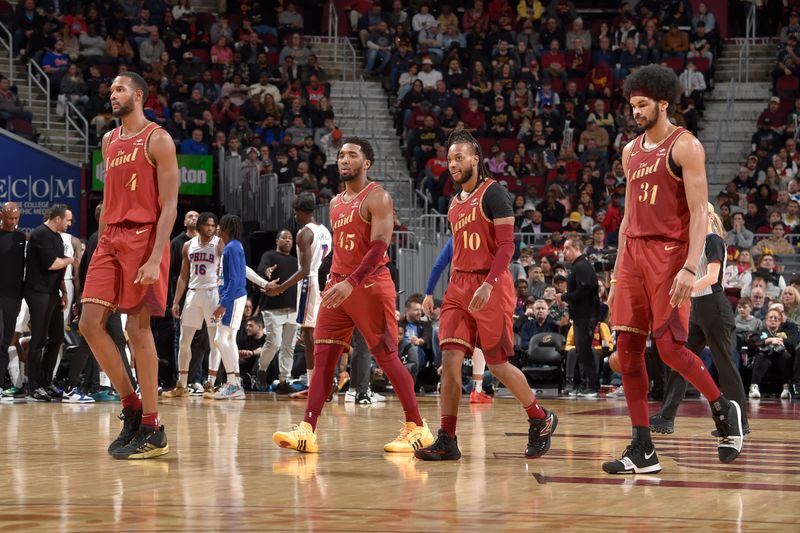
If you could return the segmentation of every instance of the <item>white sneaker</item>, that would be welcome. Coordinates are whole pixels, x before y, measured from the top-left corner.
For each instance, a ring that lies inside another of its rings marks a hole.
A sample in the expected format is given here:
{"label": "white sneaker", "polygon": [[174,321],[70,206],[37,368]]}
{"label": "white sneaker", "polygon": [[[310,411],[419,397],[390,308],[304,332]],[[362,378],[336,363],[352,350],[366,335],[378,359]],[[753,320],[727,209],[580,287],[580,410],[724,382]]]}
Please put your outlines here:
{"label": "white sneaker", "polygon": [[91,397],[82,393],[76,386],[75,388],[68,392],[65,391],[62,395],[62,403],[84,404],[88,404],[95,403],[95,400]]}
{"label": "white sneaker", "polygon": [[214,396],[214,400],[225,400],[227,399],[244,400],[246,397],[244,390],[241,385],[227,384],[218,391]]}
{"label": "white sneaker", "polygon": [[786,400],[790,399],[789,385],[784,383],[783,388],[779,399]]}
{"label": "white sneaker", "polygon": [[386,402],[386,397],[380,394],[374,392],[370,389],[368,389],[367,394],[369,397],[372,403],[382,402]]}
{"label": "white sneaker", "polygon": [[354,403],[355,401],[356,393],[354,389],[348,389],[345,394],[345,397],[344,402],[347,403]]}
{"label": "white sneaker", "polygon": [[193,383],[195,384],[190,384],[188,387],[188,391],[190,396],[202,396],[204,392],[204,388],[202,384],[198,383]]}
{"label": "white sneaker", "polygon": [[759,399],[762,397],[761,396],[758,384],[753,384],[750,386],[749,393],[749,398],[752,399]]}
{"label": "white sneaker", "polygon": [[624,390],[622,385],[618,386],[613,392],[607,394],[607,396],[612,397],[620,398],[625,396]]}

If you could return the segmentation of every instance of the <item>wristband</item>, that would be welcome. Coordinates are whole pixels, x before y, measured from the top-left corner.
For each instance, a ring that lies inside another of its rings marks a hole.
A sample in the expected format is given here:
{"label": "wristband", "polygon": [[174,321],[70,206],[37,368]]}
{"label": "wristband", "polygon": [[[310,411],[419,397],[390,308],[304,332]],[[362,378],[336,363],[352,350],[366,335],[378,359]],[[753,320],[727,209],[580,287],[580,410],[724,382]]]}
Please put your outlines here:
{"label": "wristband", "polygon": [[693,271],[689,268],[685,266],[683,266],[682,269],[688,272],[694,276],[696,276],[696,272]]}

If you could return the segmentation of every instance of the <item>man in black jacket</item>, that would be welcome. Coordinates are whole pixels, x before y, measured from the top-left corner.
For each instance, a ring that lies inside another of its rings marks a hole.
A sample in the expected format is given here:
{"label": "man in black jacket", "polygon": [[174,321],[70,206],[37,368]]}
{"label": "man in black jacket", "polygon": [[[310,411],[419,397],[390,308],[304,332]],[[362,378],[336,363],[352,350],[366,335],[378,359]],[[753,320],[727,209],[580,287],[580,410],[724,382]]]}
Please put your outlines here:
{"label": "man in black jacket", "polygon": [[572,237],[565,240],[563,252],[566,259],[572,263],[572,268],[567,281],[567,292],[556,296],[557,300],[566,302],[569,306],[569,314],[572,319],[575,344],[583,380],[579,396],[588,397],[597,397],[599,387],[597,369],[591,347],[594,330],[599,318],[599,309],[600,305],[597,279],[595,271],[585,256],[581,253],[582,243],[579,237]]}
{"label": "man in black jacket", "polygon": [[[0,264],[0,278],[3,282],[0,286],[0,386],[4,380],[9,362],[9,355],[8,350],[14,333],[16,318],[19,312],[23,296],[23,285],[25,261],[25,251],[26,239],[24,234],[17,229],[21,211],[15,202],[6,202],[0,212],[0,256],[3,260]],[[9,389],[9,395],[13,397],[16,391]]]}

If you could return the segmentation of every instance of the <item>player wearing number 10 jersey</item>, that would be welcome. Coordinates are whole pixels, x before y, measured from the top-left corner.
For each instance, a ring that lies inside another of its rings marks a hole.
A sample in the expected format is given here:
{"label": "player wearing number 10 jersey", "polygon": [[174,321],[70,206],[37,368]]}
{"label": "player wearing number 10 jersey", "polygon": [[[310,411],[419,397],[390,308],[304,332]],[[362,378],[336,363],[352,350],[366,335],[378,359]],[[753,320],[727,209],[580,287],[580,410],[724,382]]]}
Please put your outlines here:
{"label": "player wearing number 10 jersey", "polygon": [[722,462],[731,462],[739,455],[743,442],[741,406],[723,396],[700,359],[686,348],[691,294],[707,231],[707,187],[704,149],[691,133],[669,122],[668,111],[679,98],[682,90],[677,77],[671,69],[655,65],[639,68],[624,81],[624,96],[633,108],[633,116],[643,133],[624,148],[621,161],[627,177],[625,212],[620,229],[619,248],[608,300],[617,337],[618,355],[626,398],[633,428],[632,442],[620,459],[604,463],[602,469],[611,474],[656,473],[661,470],[650,435],[647,398],[649,382],[644,360],[645,343],[648,335],[652,338],[663,361],[694,385],[709,401],[719,435],[718,454]]}
{"label": "player wearing number 10 jersey", "polygon": [[441,427],[436,440],[431,446],[415,451],[416,458],[427,460],[457,460],[461,456],[455,434],[458,406],[461,394],[461,369],[465,356],[470,354],[479,343],[492,374],[502,381],[523,406],[529,418],[529,439],[525,455],[530,458],[541,456],[548,451],[552,434],[557,424],[557,417],[540,406],[523,373],[507,361],[514,354],[512,324],[515,300],[515,292],[508,267],[514,252],[514,213],[511,199],[506,189],[488,177],[480,146],[468,131],[456,131],[449,136],[448,167],[453,180],[463,188],[452,200],[448,214],[453,244],[452,273],[442,306],[439,337],[442,350]]}

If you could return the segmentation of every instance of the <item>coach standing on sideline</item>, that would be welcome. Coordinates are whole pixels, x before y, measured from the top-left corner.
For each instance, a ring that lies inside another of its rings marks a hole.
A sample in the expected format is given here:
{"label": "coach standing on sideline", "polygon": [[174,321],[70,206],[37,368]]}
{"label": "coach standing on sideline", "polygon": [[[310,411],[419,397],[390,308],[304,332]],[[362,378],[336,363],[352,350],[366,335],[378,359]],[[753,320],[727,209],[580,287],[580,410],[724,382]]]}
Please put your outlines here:
{"label": "coach standing on sideline", "polygon": [[19,312],[23,295],[23,287],[25,260],[25,247],[26,239],[24,234],[16,229],[19,221],[20,211],[17,205],[13,202],[7,202],[2,206],[0,226],[0,278],[0,342],[0,386],[4,380],[9,362],[9,355],[8,350],[14,333],[16,318]]}
{"label": "coach standing on sideline", "polygon": [[50,386],[59,352],[64,339],[64,327],[62,311],[66,301],[66,293],[63,280],[66,267],[72,264],[76,270],[78,266],[73,258],[65,257],[64,244],[60,233],[68,230],[72,221],[72,213],[65,204],[56,204],[50,208],[46,221],[31,232],[26,260],[26,278],[24,295],[30,311],[31,321],[31,338],[29,348],[27,371],[30,394],[34,401],[49,402],[53,398],[46,389]]}
{"label": "coach standing on sideline", "polygon": [[587,259],[581,252],[582,244],[580,237],[572,237],[565,240],[563,251],[565,258],[573,264],[567,280],[567,292],[556,296],[557,301],[563,301],[569,304],[569,314],[572,319],[575,344],[579,363],[581,367],[582,385],[578,395],[585,397],[596,397],[599,389],[597,367],[592,350],[592,341],[595,327],[599,319],[600,305],[597,276],[592,266]]}

